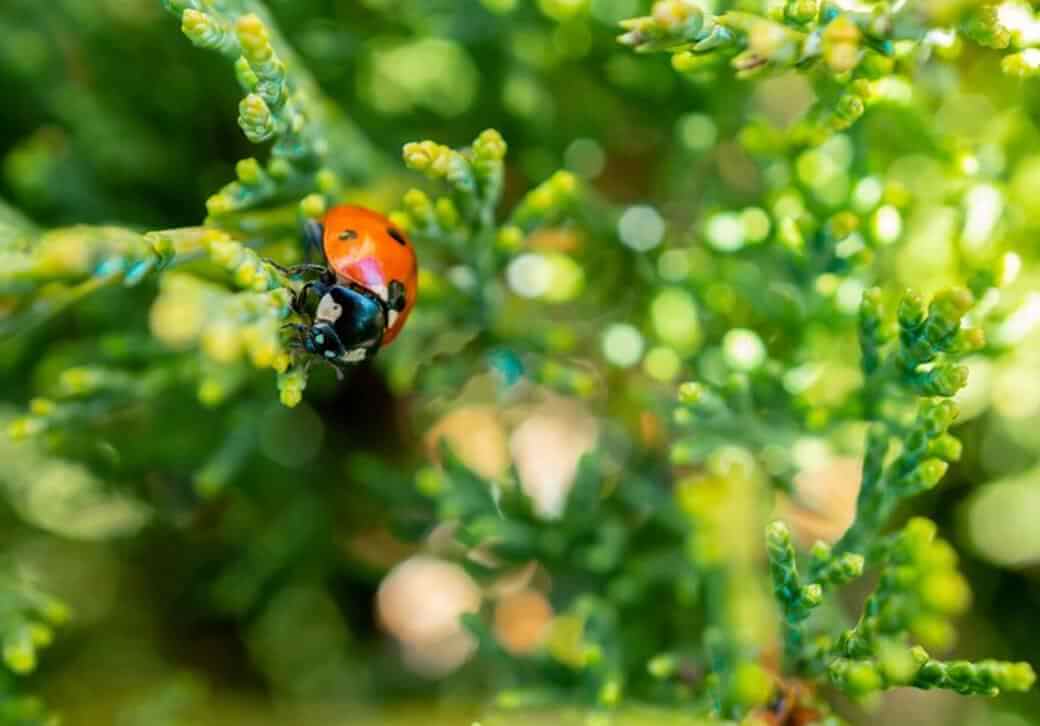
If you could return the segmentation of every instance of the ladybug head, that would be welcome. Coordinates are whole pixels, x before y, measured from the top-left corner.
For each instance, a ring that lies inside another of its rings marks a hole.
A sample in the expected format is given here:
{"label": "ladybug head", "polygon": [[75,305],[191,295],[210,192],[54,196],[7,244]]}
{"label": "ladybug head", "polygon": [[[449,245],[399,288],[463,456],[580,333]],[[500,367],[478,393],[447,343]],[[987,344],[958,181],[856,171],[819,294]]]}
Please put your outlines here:
{"label": "ladybug head", "polygon": [[314,323],[306,333],[304,345],[309,352],[331,359],[352,361],[364,359],[380,345],[386,326],[386,312],[383,304],[371,294],[359,289],[342,285],[337,285],[328,289],[318,304]]}

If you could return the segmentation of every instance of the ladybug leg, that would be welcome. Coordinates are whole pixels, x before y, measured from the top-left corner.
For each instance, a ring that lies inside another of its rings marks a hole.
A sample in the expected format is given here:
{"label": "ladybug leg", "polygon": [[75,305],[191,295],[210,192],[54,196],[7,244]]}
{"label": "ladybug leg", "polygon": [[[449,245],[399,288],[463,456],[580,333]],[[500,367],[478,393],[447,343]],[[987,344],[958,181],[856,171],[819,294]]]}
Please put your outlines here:
{"label": "ladybug leg", "polygon": [[294,291],[291,300],[291,308],[296,314],[305,319],[311,319],[311,315],[307,309],[308,294],[313,290],[320,299],[327,291],[327,284],[321,281],[317,282],[311,281],[304,284],[299,291]]}
{"label": "ladybug leg", "polygon": [[387,299],[387,322],[388,326],[393,326],[399,314],[406,307],[406,289],[403,283],[398,280],[392,280],[389,285]]}
{"label": "ladybug leg", "polygon": [[274,268],[284,275],[289,276],[289,269],[283,265],[270,258],[265,257],[261,259],[264,263]]}
{"label": "ladybug leg", "polygon": [[326,358],[317,358],[333,369],[336,375],[338,381],[344,380],[344,373],[342,367],[334,362]]}
{"label": "ladybug leg", "polygon": [[308,263],[287,267],[281,265],[265,257],[264,261],[277,269],[284,275],[288,277],[297,277],[307,273],[314,273],[324,277],[328,271],[324,265],[312,264]]}
{"label": "ladybug leg", "polygon": [[390,309],[399,312],[404,309],[406,302],[406,290],[405,285],[398,280],[392,280],[389,285],[388,290],[388,297],[387,304]]}
{"label": "ladybug leg", "polygon": [[290,306],[293,312],[313,324],[313,316],[308,308],[309,294],[313,291],[319,300],[328,292],[329,288],[335,284],[336,280],[335,275],[329,269],[318,266],[309,267],[321,269],[321,275],[318,280],[312,280],[305,283],[297,290],[291,290]]}
{"label": "ladybug leg", "polygon": [[290,303],[290,306],[293,312],[305,319],[309,318],[304,306],[306,301],[306,297],[308,286],[306,285],[299,291],[293,291]]}
{"label": "ladybug leg", "polygon": [[334,281],[334,275],[331,274],[327,267],[322,265],[308,264],[304,264],[287,267],[269,258],[263,258],[264,262],[277,270],[283,275],[289,278],[299,277],[307,272],[319,274],[319,279],[328,284],[331,277]]}
{"label": "ladybug leg", "polygon": [[295,323],[291,323],[282,326],[282,330],[292,329],[296,332],[296,336],[287,341],[285,344],[288,350],[293,352],[298,351],[310,354],[305,344],[306,331],[309,330],[307,326]]}
{"label": "ladybug leg", "polygon": [[284,275],[291,276],[291,269],[281,264],[270,258],[265,257],[261,259],[264,263],[274,268]]}

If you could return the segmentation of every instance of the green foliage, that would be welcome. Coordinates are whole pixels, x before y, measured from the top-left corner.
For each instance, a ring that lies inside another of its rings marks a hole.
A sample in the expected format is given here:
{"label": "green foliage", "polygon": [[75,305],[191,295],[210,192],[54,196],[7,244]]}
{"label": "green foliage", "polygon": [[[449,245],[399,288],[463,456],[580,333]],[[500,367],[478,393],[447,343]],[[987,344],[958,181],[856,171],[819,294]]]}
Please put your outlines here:
{"label": "green foliage", "polygon": [[[0,724],[54,723],[37,690],[60,712],[86,706],[64,683],[83,680],[82,693],[106,688],[121,654],[140,671],[107,711],[82,711],[96,723],[330,723],[394,700],[467,704],[444,718],[502,724],[541,716],[592,723],[825,723],[860,717],[829,697],[833,688],[861,704],[897,686],[990,696],[1032,687],[1031,639],[1016,636],[1031,603],[1003,595],[1019,575],[988,573],[976,605],[958,562],[974,543],[950,512],[967,486],[1032,462],[1040,444],[1031,433],[1036,314],[1038,133],[1031,117],[1040,20],[1026,3],[818,1],[638,2],[366,0],[359,4],[237,0],[101,3],[16,1],[0,13],[0,70],[22,107],[0,112],[3,193],[16,204],[0,203],[0,379],[3,392],[2,543],[11,565],[0,572]],[[399,340],[340,384],[286,339],[299,282],[283,270],[305,259],[301,228],[341,202],[381,208],[411,237],[420,258],[420,302]],[[44,582],[85,615],[31,683],[26,680],[68,614]],[[856,511],[844,520],[821,500],[846,495]],[[837,460],[861,462],[861,482],[837,474]],[[1026,699],[994,707],[1030,709]]]}
{"label": "green foliage", "polygon": [[267,11],[260,3],[245,1],[216,4],[177,0],[163,0],[167,10],[180,17],[182,33],[198,47],[216,51],[233,61],[236,78],[246,94],[239,105],[238,124],[250,142],[258,144],[273,140],[270,159],[265,168],[252,158],[241,160],[236,167],[238,179],[207,200],[207,210],[217,219],[276,201],[290,201],[311,192],[334,193],[344,179],[366,178],[378,162],[378,155],[350,122],[323,97],[314,81],[264,19]]}
{"label": "green foliage", "polygon": [[2,635],[2,659],[4,670],[0,672],[0,722],[15,724],[38,724],[42,726],[57,723],[57,717],[49,714],[38,698],[19,694],[18,679],[34,672],[38,665],[40,652],[53,642],[56,628],[66,623],[69,617],[67,606],[44,592],[24,574],[20,575],[9,566],[5,569],[3,585],[0,589],[0,631]]}
{"label": "green foliage", "polygon": [[[857,121],[870,104],[885,100],[886,79],[894,77],[902,65],[914,62],[922,53],[939,52],[958,41],[944,39],[936,27],[957,25],[965,36],[982,45],[1005,50],[1010,44],[1010,32],[1001,22],[995,3],[925,2],[911,9],[901,2],[853,3],[813,0],[788,0],[769,4],[767,12],[744,12],[739,7],[715,16],[691,0],[664,0],[654,3],[652,15],[624,20],[620,42],[642,52],[671,52],[673,68],[683,73],[702,74],[727,61],[739,79],[796,68],[814,77],[822,99],[802,124],[788,131],[788,139],[797,143],[818,143],[834,131],[847,129]],[[1008,56],[1002,64],[1008,75],[1029,76],[1032,54],[1027,51]]]}

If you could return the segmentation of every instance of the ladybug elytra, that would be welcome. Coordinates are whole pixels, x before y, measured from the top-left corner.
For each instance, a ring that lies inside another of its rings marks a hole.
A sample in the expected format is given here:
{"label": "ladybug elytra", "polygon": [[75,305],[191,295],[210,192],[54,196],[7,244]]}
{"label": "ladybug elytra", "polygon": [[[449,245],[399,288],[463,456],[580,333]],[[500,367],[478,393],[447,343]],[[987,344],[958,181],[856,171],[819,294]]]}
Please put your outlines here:
{"label": "ladybug elytra", "polygon": [[385,216],[363,207],[344,205],[330,209],[321,224],[310,220],[305,227],[305,236],[309,244],[322,250],[325,265],[301,265],[285,271],[291,274],[317,272],[317,278],[306,282],[294,296],[291,307],[308,323],[292,325],[300,335],[294,346],[310,353],[339,369],[343,366],[359,363],[375,355],[380,348],[392,342],[401,331],[416,301],[418,282],[417,260],[414,249],[405,235]]}

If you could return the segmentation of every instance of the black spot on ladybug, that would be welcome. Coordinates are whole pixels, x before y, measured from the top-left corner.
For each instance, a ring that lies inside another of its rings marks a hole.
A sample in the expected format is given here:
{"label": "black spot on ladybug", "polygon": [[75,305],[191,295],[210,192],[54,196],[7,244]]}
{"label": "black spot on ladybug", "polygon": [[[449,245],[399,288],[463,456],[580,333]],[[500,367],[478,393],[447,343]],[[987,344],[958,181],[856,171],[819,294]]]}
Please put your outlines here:
{"label": "black spot on ladybug", "polygon": [[346,229],[339,233],[338,238],[345,241],[356,239],[358,235],[356,231],[352,229]]}
{"label": "black spot on ladybug", "polygon": [[387,230],[388,234],[396,241],[404,247],[407,243],[407,242],[402,233],[397,229],[393,227],[388,227]]}
{"label": "black spot on ladybug", "polygon": [[388,304],[391,309],[399,312],[404,309],[406,301],[406,289],[404,284],[397,280],[392,280],[388,287]]}

